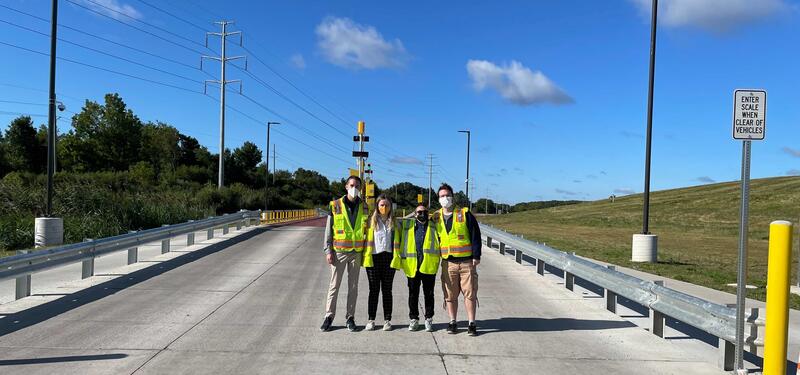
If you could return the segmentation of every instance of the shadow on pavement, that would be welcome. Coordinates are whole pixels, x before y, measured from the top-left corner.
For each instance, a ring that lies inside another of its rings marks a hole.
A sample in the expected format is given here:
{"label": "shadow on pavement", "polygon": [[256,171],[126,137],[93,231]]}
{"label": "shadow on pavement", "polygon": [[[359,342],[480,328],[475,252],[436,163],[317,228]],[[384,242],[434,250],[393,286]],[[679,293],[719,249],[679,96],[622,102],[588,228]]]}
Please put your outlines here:
{"label": "shadow on pavement", "polygon": [[495,332],[543,332],[560,331],[583,330],[597,330],[614,329],[636,327],[633,323],[625,321],[601,320],[586,320],[566,318],[551,318],[506,317],[508,318],[481,320],[477,320],[479,333],[484,334]]}
{"label": "shadow on pavement", "polygon": [[220,251],[232,246],[250,239],[265,232],[280,227],[272,226],[270,227],[261,227],[192,252],[184,254],[172,259],[158,262],[146,268],[132,272],[123,277],[107,281],[43,304],[15,313],[6,315],[0,322],[0,337],[42,322],[76,308],[101,299],[108,296],[179,267]]}
{"label": "shadow on pavement", "polygon": [[37,364],[56,363],[71,362],[86,361],[109,360],[125,358],[129,356],[125,354],[103,354],[99,355],[66,356],[62,357],[52,357],[34,358],[22,359],[0,360],[0,366],[9,366],[20,365]]}

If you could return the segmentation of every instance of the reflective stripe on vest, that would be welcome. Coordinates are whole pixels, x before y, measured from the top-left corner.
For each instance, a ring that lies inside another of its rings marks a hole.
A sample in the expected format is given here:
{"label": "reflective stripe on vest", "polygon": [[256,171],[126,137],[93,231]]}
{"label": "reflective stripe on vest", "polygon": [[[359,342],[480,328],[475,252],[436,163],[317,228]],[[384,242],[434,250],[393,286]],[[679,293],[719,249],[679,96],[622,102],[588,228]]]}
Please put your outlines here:
{"label": "reflective stripe on vest", "polygon": [[348,211],[343,200],[346,198],[341,198],[331,202],[331,211],[333,214],[333,249],[337,252],[352,252],[350,251],[363,252],[368,245],[366,237],[368,209],[363,202],[359,202],[360,209],[356,210],[357,216],[354,221],[355,227],[351,225]]}
{"label": "reflective stripe on vest", "polygon": [[468,257],[472,255],[472,245],[469,230],[466,223],[466,218],[467,208],[459,208],[453,212],[451,230],[447,232],[444,216],[440,209],[434,215],[434,221],[436,224],[436,229],[440,239],[441,257],[445,259],[451,257]]}

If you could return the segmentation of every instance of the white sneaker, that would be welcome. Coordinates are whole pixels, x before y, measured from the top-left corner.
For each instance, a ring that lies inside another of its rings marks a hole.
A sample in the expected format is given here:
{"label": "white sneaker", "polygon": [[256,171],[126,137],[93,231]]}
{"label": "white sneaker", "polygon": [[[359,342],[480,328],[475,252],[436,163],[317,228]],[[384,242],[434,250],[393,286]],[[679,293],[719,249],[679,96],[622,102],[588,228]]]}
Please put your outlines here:
{"label": "white sneaker", "polygon": [[387,320],[384,325],[383,327],[383,331],[390,331],[392,330],[392,326],[391,322]]}
{"label": "white sneaker", "polygon": [[373,320],[369,320],[365,328],[366,331],[371,331],[375,329],[375,324]]}
{"label": "white sneaker", "polygon": [[433,332],[434,331],[432,323],[432,319],[426,319],[425,322],[425,331],[429,332]]}
{"label": "white sneaker", "polygon": [[409,331],[415,331],[419,329],[419,324],[418,319],[412,319],[409,325]]}

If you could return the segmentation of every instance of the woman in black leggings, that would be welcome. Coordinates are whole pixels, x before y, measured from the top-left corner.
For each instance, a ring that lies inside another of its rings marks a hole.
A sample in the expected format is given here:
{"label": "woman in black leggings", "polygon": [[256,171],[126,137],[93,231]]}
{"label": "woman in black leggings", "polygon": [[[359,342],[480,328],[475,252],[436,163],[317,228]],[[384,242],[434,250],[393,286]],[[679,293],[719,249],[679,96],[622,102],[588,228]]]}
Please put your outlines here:
{"label": "woman in black leggings", "polygon": [[399,231],[395,230],[392,214],[392,201],[387,197],[382,195],[377,198],[376,203],[377,207],[370,220],[367,245],[364,256],[364,265],[367,273],[369,285],[368,308],[368,322],[364,330],[374,330],[380,292],[383,297],[383,312],[385,321],[382,330],[387,331],[392,329],[391,321],[392,313],[392,284],[395,273],[395,269],[390,266],[393,255],[393,249],[399,246]]}

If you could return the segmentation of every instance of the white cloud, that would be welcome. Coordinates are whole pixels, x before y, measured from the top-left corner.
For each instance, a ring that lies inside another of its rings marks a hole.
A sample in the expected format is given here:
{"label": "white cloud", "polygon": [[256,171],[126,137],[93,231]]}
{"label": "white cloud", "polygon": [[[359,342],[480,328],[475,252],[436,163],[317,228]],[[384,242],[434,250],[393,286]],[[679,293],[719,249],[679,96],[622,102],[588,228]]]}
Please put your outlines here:
{"label": "white cloud", "polygon": [[717,182],[713,179],[707,176],[703,176],[696,178],[696,180],[702,183],[713,183]]}
{"label": "white cloud", "polygon": [[783,151],[788,154],[795,157],[800,157],[800,149],[795,149],[788,147],[783,147]]}
{"label": "white cloud", "polygon": [[575,101],[540,71],[532,71],[515,60],[508,64],[500,67],[491,62],[483,60],[468,60],[466,67],[467,71],[473,83],[473,87],[478,91],[490,88],[498,92],[503,98],[517,105],[529,105],[546,103],[559,104],[567,104]]}
{"label": "white cloud", "polygon": [[306,68],[306,63],[302,54],[298,54],[291,55],[290,62],[296,69],[302,70]]}
{"label": "white cloud", "polygon": [[401,164],[422,165],[423,161],[417,158],[413,157],[403,157],[397,156],[390,159],[389,160],[390,163]]}
{"label": "white cloud", "polygon": [[786,173],[787,176],[800,176],[800,170],[796,169],[790,169],[792,170],[788,170]]}
{"label": "white cloud", "polygon": [[627,188],[618,188],[614,190],[614,194],[627,195],[635,194],[636,193],[633,189]]}
{"label": "white cloud", "polygon": [[[737,27],[748,25],[765,19],[789,7],[784,0],[662,0],[659,4],[659,11],[658,15],[659,23],[671,27],[696,27],[718,33],[725,32]],[[645,17],[649,19],[652,7],[652,0],[631,0],[641,11]]]}
{"label": "white cloud", "polygon": [[560,194],[565,195],[571,196],[578,195],[578,193],[571,191],[560,189],[555,189],[555,192]]}
{"label": "white cloud", "polygon": [[119,2],[118,0],[84,0],[79,2],[98,12],[109,16],[118,20],[125,20],[129,18],[139,19],[143,19],[143,14],[133,6]]}
{"label": "white cloud", "polygon": [[318,45],[324,57],[331,63],[343,67],[357,69],[361,68],[370,69],[401,67],[405,65],[408,55],[401,41],[397,39],[390,41],[386,40],[374,27],[358,24],[348,18],[327,17],[316,27],[316,33],[318,37]]}

